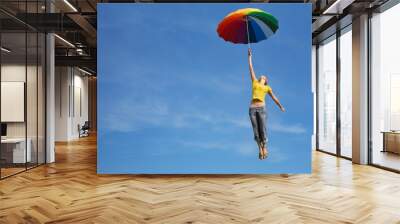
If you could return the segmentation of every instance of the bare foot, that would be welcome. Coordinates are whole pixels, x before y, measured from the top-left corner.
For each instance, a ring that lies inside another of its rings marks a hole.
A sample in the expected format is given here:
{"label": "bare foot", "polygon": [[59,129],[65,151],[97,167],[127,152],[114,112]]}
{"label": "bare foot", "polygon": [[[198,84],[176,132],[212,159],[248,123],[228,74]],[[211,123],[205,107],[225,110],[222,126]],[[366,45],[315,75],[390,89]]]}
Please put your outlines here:
{"label": "bare foot", "polygon": [[264,160],[267,156],[268,158],[268,151],[266,147],[264,147],[262,151],[263,151],[263,158]]}

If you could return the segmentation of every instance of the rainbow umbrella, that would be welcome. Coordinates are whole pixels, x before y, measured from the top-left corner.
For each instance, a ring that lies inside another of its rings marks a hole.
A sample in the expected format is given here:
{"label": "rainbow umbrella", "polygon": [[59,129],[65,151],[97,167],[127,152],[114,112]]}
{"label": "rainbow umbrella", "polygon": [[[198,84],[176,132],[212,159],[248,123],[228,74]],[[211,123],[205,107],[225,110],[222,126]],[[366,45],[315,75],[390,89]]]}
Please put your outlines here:
{"label": "rainbow umbrella", "polygon": [[225,40],[237,44],[248,44],[250,49],[250,43],[255,43],[267,39],[273,35],[279,28],[278,21],[275,17],[268,13],[262,10],[254,8],[246,8],[237,10],[227,15],[219,24],[217,30],[219,36]]}

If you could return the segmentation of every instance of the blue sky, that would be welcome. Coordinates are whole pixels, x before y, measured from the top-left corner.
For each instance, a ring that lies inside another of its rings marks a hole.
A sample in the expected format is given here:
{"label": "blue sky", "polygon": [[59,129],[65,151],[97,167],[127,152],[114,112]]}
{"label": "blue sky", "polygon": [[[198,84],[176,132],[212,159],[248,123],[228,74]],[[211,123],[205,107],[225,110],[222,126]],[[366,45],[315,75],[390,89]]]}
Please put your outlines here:
{"label": "blue sky", "polygon": [[[258,174],[271,173],[306,173],[311,171],[312,96],[311,91],[311,4],[99,4],[98,21],[98,173],[105,173],[253,173]],[[279,20],[280,28],[272,38],[252,45],[254,66],[257,75],[266,74],[273,90],[288,112],[282,113],[271,99],[267,97],[267,123],[270,155],[266,160],[258,161],[258,149],[253,137],[248,111],[251,94],[251,85],[247,61],[247,45],[236,45],[219,38],[216,32],[217,24],[228,14],[238,8],[255,7],[269,12]]]}

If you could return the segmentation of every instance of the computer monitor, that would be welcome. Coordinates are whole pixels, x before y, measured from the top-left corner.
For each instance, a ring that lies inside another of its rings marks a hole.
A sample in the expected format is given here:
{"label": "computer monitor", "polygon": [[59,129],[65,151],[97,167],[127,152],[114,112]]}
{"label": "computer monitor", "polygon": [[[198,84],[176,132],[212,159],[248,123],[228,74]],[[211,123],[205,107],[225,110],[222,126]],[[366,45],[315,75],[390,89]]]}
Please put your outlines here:
{"label": "computer monitor", "polygon": [[2,138],[3,136],[7,136],[7,124],[5,123],[1,123],[1,134]]}

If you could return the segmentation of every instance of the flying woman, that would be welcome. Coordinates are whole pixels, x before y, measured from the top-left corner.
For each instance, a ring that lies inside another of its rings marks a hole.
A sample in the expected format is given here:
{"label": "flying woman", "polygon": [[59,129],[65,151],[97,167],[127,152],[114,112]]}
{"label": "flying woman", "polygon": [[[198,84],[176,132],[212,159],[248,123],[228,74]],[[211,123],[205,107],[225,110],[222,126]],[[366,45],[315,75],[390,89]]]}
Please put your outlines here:
{"label": "flying woman", "polygon": [[255,141],[257,142],[259,149],[259,159],[264,159],[268,156],[267,144],[268,140],[266,130],[266,120],[265,97],[267,92],[283,113],[286,111],[274,94],[271,88],[268,84],[268,80],[266,76],[261,75],[259,80],[257,80],[253,67],[252,62],[252,53],[250,47],[248,50],[248,59],[250,72],[252,83],[252,97],[250,106],[249,110],[249,114],[253,129]]}

